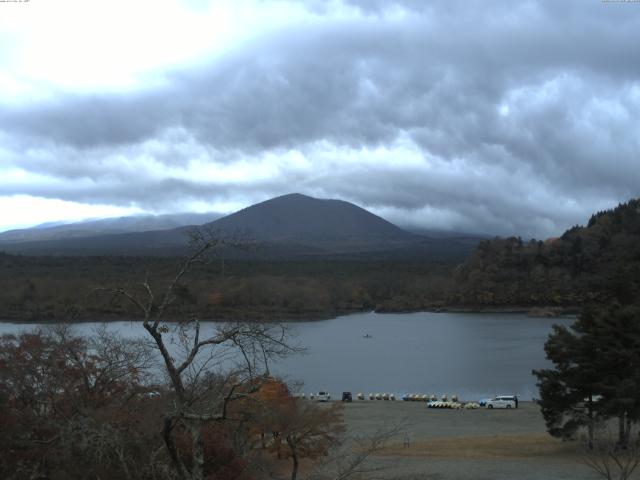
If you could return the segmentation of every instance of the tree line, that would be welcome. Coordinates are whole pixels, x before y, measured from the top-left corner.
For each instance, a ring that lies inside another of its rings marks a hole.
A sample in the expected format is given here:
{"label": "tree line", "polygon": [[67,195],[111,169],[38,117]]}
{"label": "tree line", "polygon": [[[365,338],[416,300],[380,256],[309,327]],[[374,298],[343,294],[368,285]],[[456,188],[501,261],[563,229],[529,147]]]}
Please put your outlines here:
{"label": "tree line", "polygon": [[[333,260],[283,261],[272,262],[235,260],[230,262],[218,257],[210,263],[194,265],[188,281],[176,285],[177,301],[170,306],[168,315],[175,318],[196,309],[201,318],[236,321],[264,321],[327,318],[341,314],[359,311],[411,311],[428,309],[442,305],[451,281],[450,273],[455,264],[429,262]],[[151,286],[165,285],[175,274],[177,258],[111,257],[34,257],[0,254],[0,318],[17,321],[46,322],[128,319],[141,317],[139,309],[122,299],[93,294],[101,285],[117,283],[136,291],[140,290],[139,279],[147,277]]]}

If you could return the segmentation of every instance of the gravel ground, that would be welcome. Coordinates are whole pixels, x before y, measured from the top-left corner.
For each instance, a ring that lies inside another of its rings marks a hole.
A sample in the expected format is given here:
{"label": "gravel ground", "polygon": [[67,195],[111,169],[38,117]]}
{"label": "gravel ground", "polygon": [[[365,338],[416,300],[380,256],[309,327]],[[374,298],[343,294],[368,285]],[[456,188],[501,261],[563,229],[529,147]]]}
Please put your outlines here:
{"label": "gravel ground", "polygon": [[[449,410],[429,409],[422,402],[382,401],[356,401],[345,405],[345,420],[349,435],[371,436],[379,429],[402,425],[401,433],[379,454],[375,456],[374,463],[382,465],[390,462],[394,466],[385,474],[387,478],[433,479],[454,480],[505,480],[509,479],[530,480],[578,479],[585,480],[600,478],[583,464],[579,446],[566,442],[559,442],[548,436],[538,407],[530,402],[522,402],[517,410]],[[404,446],[405,435],[409,437],[409,447]]]}

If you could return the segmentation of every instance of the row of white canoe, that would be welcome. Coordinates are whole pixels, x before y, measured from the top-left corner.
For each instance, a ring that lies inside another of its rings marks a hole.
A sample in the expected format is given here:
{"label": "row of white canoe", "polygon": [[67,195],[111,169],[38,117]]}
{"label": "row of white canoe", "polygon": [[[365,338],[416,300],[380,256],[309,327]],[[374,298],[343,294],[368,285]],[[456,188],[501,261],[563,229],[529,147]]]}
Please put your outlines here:
{"label": "row of white canoe", "polygon": [[[395,394],[391,393],[369,393],[368,395],[368,399],[371,400],[388,400],[395,401],[396,399]],[[365,398],[364,394],[362,393],[358,393],[355,397],[359,400],[364,400]]]}
{"label": "row of white canoe", "polygon": [[[419,401],[426,402],[428,408],[447,409],[476,409],[481,408],[481,404],[474,402],[468,402],[462,403],[458,401],[458,395],[453,395],[450,402],[447,395],[442,395],[442,400],[437,400],[437,395],[413,394],[407,394],[400,397],[404,401]],[[367,398],[372,401],[378,400],[396,401],[396,396],[392,393],[369,393],[366,397],[363,393],[359,393],[355,396],[359,400],[364,400]],[[293,394],[299,398],[307,398],[304,393]],[[312,400],[316,398],[316,394],[311,393],[308,397]],[[326,398],[331,399],[330,395],[326,394]]]}
{"label": "row of white canoe", "polygon": [[[402,397],[402,400],[407,401],[413,401],[434,402],[438,401],[438,396],[434,394],[430,395],[426,394],[407,394]],[[440,402],[449,402],[449,397],[445,394],[440,397]],[[451,395],[451,402],[458,402],[458,395]]]}
{"label": "row of white canoe", "polygon": [[428,408],[453,409],[476,409],[481,408],[479,404],[475,402],[462,403],[456,402],[429,401],[427,404]]}
{"label": "row of white canoe", "polygon": [[[416,394],[406,394],[399,398],[404,401],[411,401],[434,402],[438,401],[438,397],[436,395]],[[389,400],[393,401],[396,400],[395,394],[391,393],[369,393],[366,397],[370,400]],[[364,400],[366,396],[362,393],[358,393],[356,397],[359,400]],[[458,396],[454,394],[451,398],[451,402],[458,402]],[[448,402],[448,395],[442,395],[441,402]]]}
{"label": "row of white canoe", "polygon": [[[366,397],[364,393],[358,393],[355,397],[359,400],[363,400],[367,399],[372,401],[375,400],[396,401],[396,396],[392,393],[369,393]],[[406,401],[437,402],[439,398],[435,395],[419,394],[405,394],[398,398],[401,400]],[[449,401],[448,395],[442,395],[439,401],[446,403],[455,403],[458,402],[458,395],[452,395],[450,402]],[[304,398],[307,396],[303,393],[294,394],[295,397]],[[310,399],[314,399],[320,395],[312,393],[309,396]],[[329,398],[331,397],[327,394],[324,394]]]}

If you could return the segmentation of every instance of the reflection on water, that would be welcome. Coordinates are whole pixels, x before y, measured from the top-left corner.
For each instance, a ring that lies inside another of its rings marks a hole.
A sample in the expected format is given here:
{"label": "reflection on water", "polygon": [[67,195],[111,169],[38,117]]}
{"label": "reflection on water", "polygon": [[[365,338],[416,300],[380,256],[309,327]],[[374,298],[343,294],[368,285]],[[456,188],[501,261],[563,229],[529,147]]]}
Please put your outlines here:
{"label": "reflection on water", "polygon": [[[464,399],[475,399],[496,394],[517,394],[523,399],[528,400],[536,396],[535,381],[531,374],[532,369],[548,366],[544,356],[543,345],[554,323],[568,324],[572,320],[532,318],[522,314],[496,314],[438,313],[423,312],[408,314],[385,314],[365,313],[346,316],[324,321],[304,322],[291,324],[297,335],[296,342],[308,348],[307,353],[282,360],[273,366],[272,371],[289,379],[305,381],[304,392],[327,390],[337,397],[342,391],[371,392],[458,394]],[[138,322],[113,322],[108,327],[128,337],[146,334]],[[19,330],[30,329],[35,325],[0,323],[0,333],[14,333]],[[88,334],[99,324],[86,323],[76,326],[79,333]],[[202,330],[212,329],[215,324],[209,324]]]}

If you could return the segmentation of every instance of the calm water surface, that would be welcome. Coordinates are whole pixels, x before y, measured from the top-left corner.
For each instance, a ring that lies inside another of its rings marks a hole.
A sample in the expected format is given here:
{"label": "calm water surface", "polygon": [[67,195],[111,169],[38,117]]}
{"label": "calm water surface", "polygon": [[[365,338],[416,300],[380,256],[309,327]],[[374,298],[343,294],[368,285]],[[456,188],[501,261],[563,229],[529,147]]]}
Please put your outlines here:
{"label": "calm water surface", "polygon": [[[297,335],[296,342],[308,348],[306,354],[285,359],[274,365],[272,370],[288,379],[305,381],[304,392],[328,390],[335,396],[345,390],[367,393],[372,392],[457,394],[468,400],[498,394],[517,394],[526,401],[537,396],[531,369],[548,366],[544,356],[543,345],[554,323],[569,324],[571,319],[553,319],[531,318],[522,314],[437,313],[424,312],[408,314],[385,314],[365,313],[339,317],[331,320],[291,323]],[[127,337],[137,336],[145,333],[140,324],[135,322],[114,322],[107,325]],[[14,333],[21,330],[31,330],[35,325],[0,323],[0,333]],[[100,324],[85,323],[77,326],[78,333],[88,334]]]}

